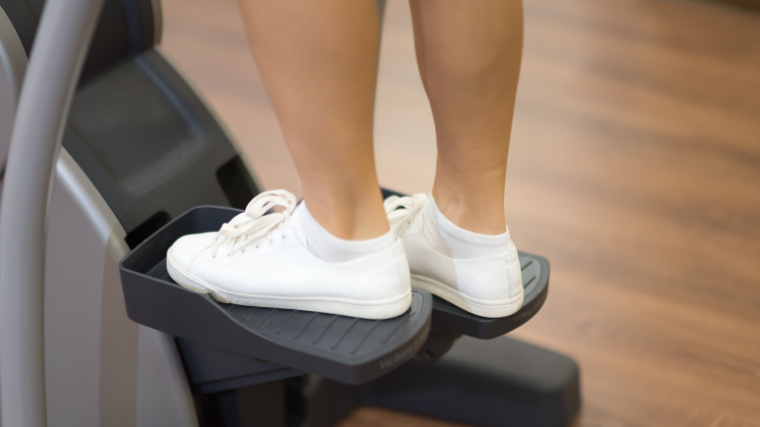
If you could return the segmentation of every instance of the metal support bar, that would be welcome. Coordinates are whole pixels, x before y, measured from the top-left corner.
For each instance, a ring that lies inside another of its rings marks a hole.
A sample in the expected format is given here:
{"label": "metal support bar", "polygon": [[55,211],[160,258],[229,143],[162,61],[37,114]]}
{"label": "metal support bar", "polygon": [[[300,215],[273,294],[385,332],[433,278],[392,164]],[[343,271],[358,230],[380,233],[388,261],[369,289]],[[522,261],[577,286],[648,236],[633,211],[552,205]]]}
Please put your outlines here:
{"label": "metal support bar", "polygon": [[0,402],[2,409],[2,425],[9,427],[44,427],[46,423],[44,340],[44,287],[46,215],[54,164],[74,91],[104,0],[48,0],[44,9],[21,94],[8,159],[2,203],[0,207],[0,322]]}

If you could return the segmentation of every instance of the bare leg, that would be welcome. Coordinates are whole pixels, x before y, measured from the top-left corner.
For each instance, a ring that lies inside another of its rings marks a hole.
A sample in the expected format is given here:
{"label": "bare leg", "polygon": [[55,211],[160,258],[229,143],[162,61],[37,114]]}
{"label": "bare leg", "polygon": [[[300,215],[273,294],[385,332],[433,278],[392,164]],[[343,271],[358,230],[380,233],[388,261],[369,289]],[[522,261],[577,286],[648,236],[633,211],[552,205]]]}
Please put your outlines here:
{"label": "bare leg", "polygon": [[389,230],[380,194],[373,153],[373,117],[379,48],[379,29],[377,8],[374,0],[285,1],[273,0],[240,0],[249,40],[258,67],[299,173],[306,203],[313,217],[332,234],[345,239],[366,239],[381,235]]}
{"label": "bare leg", "polygon": [[464,0],[430,1],[410,0],[414,25],[416,50],[419,68],[434,116],[437,138],[438,154],[433,192],[438,207],[447,218],[462,228],[483,234],[497,234],[505,232],[504,199],[507,159],[516,92],[522,52],[523,17],[521,0]]}

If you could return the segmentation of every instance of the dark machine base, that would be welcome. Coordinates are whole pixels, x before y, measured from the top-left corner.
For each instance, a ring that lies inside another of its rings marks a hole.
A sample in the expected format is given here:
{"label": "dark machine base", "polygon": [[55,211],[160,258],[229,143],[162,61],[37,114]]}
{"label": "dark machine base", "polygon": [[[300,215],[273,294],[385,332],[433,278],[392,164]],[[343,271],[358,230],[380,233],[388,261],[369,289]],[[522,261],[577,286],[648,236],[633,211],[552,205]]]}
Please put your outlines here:
{"label": "dark machine base", "polygon": [[[464,337],[456,347],[435,364],[415,359],[395,371],[374,381],[358,386],[352,386],[314,376],[306,376],[285,381],[248,387],[216,395],[216,406],[207,406],[207,414],[214,419],[208,425],[239,427],[258,425],[277,426],[320,427],[334,426],[359,407],[368,406],[381,407],[445,421],[475,426],[562,427],[572,425],[580,407],[579,366],[569,357],[515,339],[504,337],[485,342]],[[269,423],[262,425],[260,416],[266,408]]]}
{"label": "dark machine base", "polygon": [[471,425],[488,426],[555,427],[571,425],[580,407],[579,366],[568,357],[522,341],[506,337],[485,341],[464,337],[440,360],[434,364],[415,359],[393,372],[371,383],[372,387],[364,403],[434,418]]}

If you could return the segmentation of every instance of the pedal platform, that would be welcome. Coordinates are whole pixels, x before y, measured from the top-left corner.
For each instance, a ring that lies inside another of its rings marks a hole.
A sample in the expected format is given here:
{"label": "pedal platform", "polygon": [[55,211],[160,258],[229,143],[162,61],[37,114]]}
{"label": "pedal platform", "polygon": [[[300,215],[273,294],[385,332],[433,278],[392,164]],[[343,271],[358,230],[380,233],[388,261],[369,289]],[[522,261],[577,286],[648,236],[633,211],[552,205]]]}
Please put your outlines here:
{"label": "pedal platform", "polygon": [[522,324],[536,313],[545,299],[548,283],[548,264],[544,258],[521,253],[526,294],[524,307],[513,316],[499,319],[487,319],[472,315],[423,291],[414,290],[411,308],[399,317],[383,320],[372,320],[303,311],[242,306],[217,302],[208,295],[191,292],[173,282],[166,271],[166,252],[176,239],[186,234],[215,231],[241,211],[236,209],[208,206],[202,206],[190,210],[165,226],[135,248],[119,265],[128,317],[137,323],[185,339],[259,360],[275,361],[279,365],[318,375],[349,384],[358,384],[378,378],[409,360],[424,346],[430,330],[432,318],[433,327],[479,338],[492,338],[510,331]]}
{"label": "pedal platform", "polygon": [[170,223],[135,248],[119,265],[128,316],[135,322],[169,334],[255,358],[274,361],[278,364],[350,384],[357,384],[374,379],[402,364],[415,355],[427,337],[431,317],[432,297],[429,293],[414,291],[410,309],[400,316],[385,320],[368,320],[329,314],[280,309],[241,306],[217,302],[208,295],[191,292],[174,283],[166,271],[166,252],[174,241],[185,234],[214,231],[238,214],[240,210],[218,207],[198,207],[187,212]]}

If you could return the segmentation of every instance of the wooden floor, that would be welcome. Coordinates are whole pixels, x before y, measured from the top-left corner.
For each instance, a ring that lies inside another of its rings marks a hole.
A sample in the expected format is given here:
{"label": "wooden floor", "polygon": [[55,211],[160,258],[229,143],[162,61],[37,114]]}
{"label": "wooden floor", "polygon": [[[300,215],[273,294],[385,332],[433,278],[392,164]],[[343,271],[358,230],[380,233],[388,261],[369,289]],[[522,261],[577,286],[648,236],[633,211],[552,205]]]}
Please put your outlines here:
{"label": "wooden floor", "polygon": [[[625,0],[526,0],[526,42],[508,175],[507,213],[509,226],[519,248],[547,256],[552,264],[552,291],[542,313],[513,335],[574,356],[581,364],[584,402],[580,426],[760,426],[760,15],[703,1]],[[248,50],[235,3],[231,0],[164,0],[164,49],[228,125],[266,188],[284,187],[298,191],[297,178]],[[433,125],[415,67],[408,5],[400,0],[390,0],[384,28],[376,137],[381,183],[406,192],[427,191],[432,181],[435,155]],[[342,426],[441,426],[446,424],[376,409],[356,411]]]}

